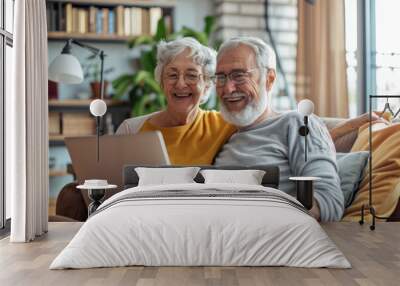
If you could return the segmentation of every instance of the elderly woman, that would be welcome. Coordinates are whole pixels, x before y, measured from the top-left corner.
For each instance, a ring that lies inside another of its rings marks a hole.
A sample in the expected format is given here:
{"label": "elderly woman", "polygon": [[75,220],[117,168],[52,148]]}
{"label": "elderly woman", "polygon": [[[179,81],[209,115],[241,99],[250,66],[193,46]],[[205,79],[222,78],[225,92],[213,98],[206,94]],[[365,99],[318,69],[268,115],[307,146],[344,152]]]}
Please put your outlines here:
{"label": "elderly woman", "polygon": [[216,62],[216,51],[202,45],[193,38],[183,38],[168,42],[162,42],[158,45],[157,60],[157,66],[155,70],[155,77],[163,90],[167,100],[167,106],[165,110],[147,115],[125,120],[117,130],[117,134],[133,134],[146,131],[160,131],[164,138],[169,155],[171,163],[178,165],[211,164],[216,154],[231,135],[236,131],[235,127],[224,121],[219,113],[214,111],[204,111],[198,106],[207,100],[211,85],[210,77],[214,74]]}

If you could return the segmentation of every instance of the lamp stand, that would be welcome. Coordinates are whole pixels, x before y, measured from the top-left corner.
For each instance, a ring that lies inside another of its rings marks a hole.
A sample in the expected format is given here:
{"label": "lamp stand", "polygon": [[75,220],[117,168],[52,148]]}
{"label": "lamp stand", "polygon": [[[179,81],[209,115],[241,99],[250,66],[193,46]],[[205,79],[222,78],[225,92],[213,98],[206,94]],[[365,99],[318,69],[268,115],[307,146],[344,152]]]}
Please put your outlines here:
{"label": "lamp stand", "polygon": [[51,64],[49,68],[51,77],[50,79],[63,83],[72,84],[81,83],[83,79],[83,75],[82,68],[78,60],[72,56],[71,49],[72,51],[72,44],[79,46],[91,52],[95,57],[99,56],[101,62],[100,79],[100,99],[93,100],[90,105],[90,113],[96,117],[97,151],[97,162],[99,162],[100,153],[99,146],[99,138],[102,133],[102,116],[107,112],[107,106],[104,100],[104,63],[105,55],[104,51],[92,46],[73,39],[69,39],[63,48],[60,56],[56,57]]}
{"label": "lamp stand", "polygon": [[[75,40],[68,40],[67,44],[64,48],[65,51],[70,52],[70,46],[72,43],[77,45],[90,51],[95,55],[98,55],[100,59],[101,64],[100,75],[100,99],[104,101],[104,63],[105,55],[104,51],[89,45],[80,42]],[[100,154],[100,142],[99,138],[102,134],[102,115],[98,115],[94,114],[96,117],[96,134],[97,138],[96,142],[97,156],[97,162],[99,162]]]}
{"label": "lamp stand", "polygon": [[[376,211],[373,205],[372,194],[372,99],[379,98],[387,98],[385,99],[394,98],[400,98],[400,95],[369,95],[369,197],[368,204],[363,204],[361,208],[361,218],[359,222],[360,225],[364,225],[365,209],[369,209],[370,213],[372,217],[372,223],[370,226],[370,230],[375,230],[376,224],[376,219],[382,219],[386,220],[390,218],[396,220],[400,219],[400,217],[384,217],[376,215]],[[400,110],[396,112],[394,120],[399,113],[400,115]]]}
{"label": "lamp stand", "polygon": [[[105,99],[104,98],[104,58],[105,56],[104,51],[101,50],[99,56],[101,61],[100,80],[100,89],[101,87],[100,96],[101,100]],[[96,116],[96,120],[97,128],[96,127],[97,133],[97,162],[99,162],[100,152],[100,144],[99,140],[100,136],[103,132],[100,129],[102,125],[102,116]]]}
{"label": "lamp stand", "polygon": [[296,187],[296,197],[299,202],[308,210],[311,210],[313,206],[314,189],[314,181],[322,179],[319,177],[308,177],[300,176],[298,177],[289,177],[289,180],[294,181],[295,181]]}
{"label": "lamp stand", "polygon": [[308,147],[307,136],[309,132],[308,123],[308,116],[304,116],[304,126],[301,126],[299,129],[299,134],[304,137],[305,143],[305,151],[304,153],[305,161],[306,163],[308,158],[307,155]]}

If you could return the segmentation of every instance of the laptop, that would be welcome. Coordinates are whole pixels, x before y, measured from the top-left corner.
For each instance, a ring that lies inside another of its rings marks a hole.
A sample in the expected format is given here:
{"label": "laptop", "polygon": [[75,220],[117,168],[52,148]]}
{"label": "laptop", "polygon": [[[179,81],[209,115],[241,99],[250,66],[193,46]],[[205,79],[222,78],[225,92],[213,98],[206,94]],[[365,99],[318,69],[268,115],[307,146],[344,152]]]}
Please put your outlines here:
{"label": "laptop", "polygon": [[158,131],[152,131],[148,132],[143,132],[133,135],[104,135],[99,137],[99,162],[97,159],[97,136],[71,137],[66,137],[65,142],[72,161],[73,168],[79,184],[83,183],[85,179],[107,179],[109,184],[115,184],[122,187],[123,181],[122,177],[124,165],[134,164],[135,165],[170,165],[170,161],[162,134]]}

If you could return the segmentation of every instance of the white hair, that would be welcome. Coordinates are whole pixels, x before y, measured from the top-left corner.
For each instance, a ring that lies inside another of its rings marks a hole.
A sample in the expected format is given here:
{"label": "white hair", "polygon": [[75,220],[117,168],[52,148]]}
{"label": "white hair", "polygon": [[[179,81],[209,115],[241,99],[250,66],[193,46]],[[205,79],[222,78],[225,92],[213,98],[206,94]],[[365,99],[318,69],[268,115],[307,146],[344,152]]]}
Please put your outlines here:
{"label": "white hair", "polygon": [[225,51],[236,47],[241,44],[245,45],[251,48],[255,54],[257,67],[261,69],[262,75],[265,75],[265,69],[271,69],[276,70],[276,55],[273,49],[261,39],[255,37],[243,36],[235,37],[231,38],[226,41],[221,45],[218,53],[217,60]]}
{"label": "white hair", "polygon": [[[179,54],[183,52],[187,49],[189,49],[189,55],[193,60],[194,63],[202,67],[202,71],[204,76],[205,81],[211,84],[211,76],[215,73],[216,65],[216,54],[217,54],[215,50],[201,44],[195,39],[190,37],[189,37],[185,37],[168,42],[162,41],[157,45],[157,65],[154,72],[155,78],[158,83],[162,86],[162,82],[161,78],[164,67],[176,58]],[[200,103],[204,103],[208,100],[211,88],[208,88],[205,94],[201,97]]]}

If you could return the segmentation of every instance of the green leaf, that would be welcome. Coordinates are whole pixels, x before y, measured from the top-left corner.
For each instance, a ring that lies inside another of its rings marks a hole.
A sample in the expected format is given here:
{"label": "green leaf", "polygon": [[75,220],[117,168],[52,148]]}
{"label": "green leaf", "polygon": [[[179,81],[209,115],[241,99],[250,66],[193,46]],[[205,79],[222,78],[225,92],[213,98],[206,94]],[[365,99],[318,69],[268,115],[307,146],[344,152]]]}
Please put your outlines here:
{"label": "green leaf", "polygon": [[147,77],[151,77],[152,76],[149,72],[144,70],[140,70],[134,75],[133,80],[133,84],[135,85],[139,85],[143,86],[144,81]]}
{"label": "green leaf", "polygon": [[215,22],[216,24],[215,17],[213,16],[206,16],[204,19],[205,24],[204,31],[204,32],[207,36],[208,39],[214,31],[215,27]]}
{"label": "green leaf", "polygon": [[165,94],[158,94],[157,99],[158,102],[161,108],[162,106],[162,108],[166,107],[166,99],[164,95]]}
{"label": "green leaf", "polygon": [[120,76],[112,81],[112,84],[113,88],[117,88],[121,83],[122,82],[126,80],[126,78],[131,77],[133,76],[129,74],[124,74]]}
{"label": "green leaf", "polygon": [[161,89],[161,88],[158,83],[155,79],[151,77],[148,77],[144,79],[145,84],[153,91],[158,94],[162,94],[163,93]]}
{"label": "green leaf", "polygon": [[208,44],[208,38],[206,34],[207,33],[202,32],[194,31],[196,30],[186,27],[182,27],[181,31],[179,33],[184,37],[192,37],[196,39],[202,44],[207,46]]}
{"label": "green leaf", "polygon": [[114,97],[117,99],[122,98],[129,86],[131,86],[133,82],[133,78],[132,75],[126,74],[125,74],[116,79],[112,82],[112,85],[114,89],[115,93]]}
{"label": "green leaf", "polygon": [[154,37],[154,40],[158,41],[165,40],[167,37],[167,30],[164,19],[162,18],[161,18],[158,20],[156,33]]}
{"label": "green leaf", "polygon": [[141,68],[151,73],[154,71],[156,64],[156,59],[153,50],[149,51],[142,52],[140,59],[140,62]]}
{"label": "green leaf", "polygon": [[133,38],[130,40],[129,40],[128,44],[129,48],[138,47],[138,46],[147,45],[152,45],[156,43],[152,36],[148,35],[140,35],[140,36]]}

